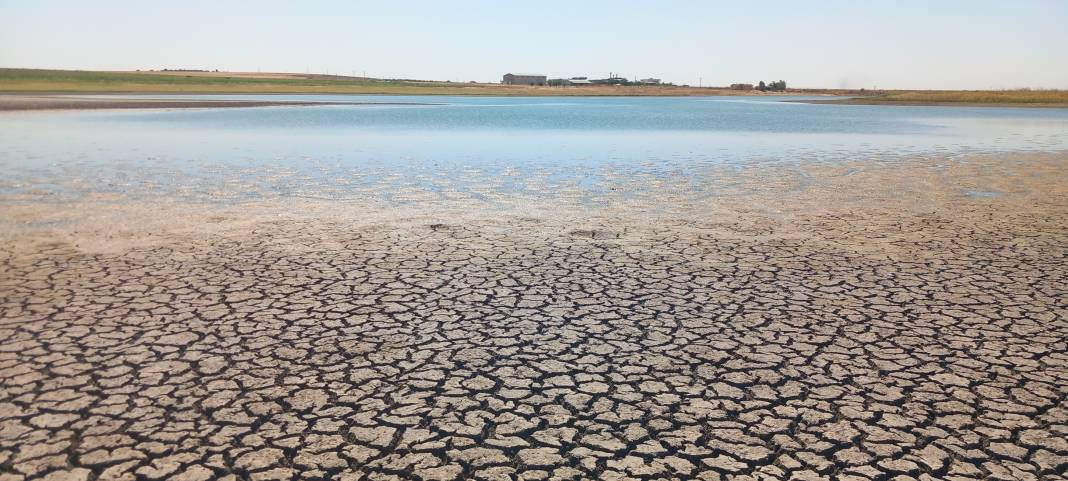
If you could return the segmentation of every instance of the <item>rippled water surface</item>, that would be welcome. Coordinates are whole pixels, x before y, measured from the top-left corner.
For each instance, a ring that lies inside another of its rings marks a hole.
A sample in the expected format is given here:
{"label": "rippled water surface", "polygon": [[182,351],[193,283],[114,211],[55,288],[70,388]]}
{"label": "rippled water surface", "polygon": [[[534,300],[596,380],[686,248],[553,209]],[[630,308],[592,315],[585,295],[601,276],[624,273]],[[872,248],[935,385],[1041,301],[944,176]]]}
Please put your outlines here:
{"label": "rippled water surface", "polygon": [[[704,168],[765,163],[798,164],[863,159],[883,161],[926,155],[953,157],[968,153],[1031,150],[1049,151],[1068,149],[1068,109],[1043,109],[818,105],[755,97],[685,98],[529,98],[381,96],[269,96],[288,99],[409,104],[173,110],[24,112],[0,114],[0,193],[63,197],[102,192],[141,196],[161,194],[225,199],[285,195],[344,197],[372,186],[394,185],[431,192],[490,188],[501,193],[537,184],[539,189],[572,188],[596,190],[609,177],[651,178],[695,174]],[[209,96],[216,99],[259,99],[265,96]]]}

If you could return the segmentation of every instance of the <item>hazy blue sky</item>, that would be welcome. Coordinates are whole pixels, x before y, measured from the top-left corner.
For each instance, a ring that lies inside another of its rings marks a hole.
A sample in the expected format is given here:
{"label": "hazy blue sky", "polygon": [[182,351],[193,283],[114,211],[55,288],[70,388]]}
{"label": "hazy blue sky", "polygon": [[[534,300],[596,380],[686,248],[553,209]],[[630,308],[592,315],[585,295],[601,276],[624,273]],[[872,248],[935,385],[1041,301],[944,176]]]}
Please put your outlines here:
{"label": "hazy blue sky", "polygon": [[0,0],[0,66],[84,69],[195,68],[243,71],[304,71],[422,79],[498,81],[506,71],[543,73],[552,76],[604,76],[613,71],[629,77],[658,77],[679,83],[714,85],[782,78],[795,87],[961,88],[1068,87],[1068,0],[990,1],[973,0],[905,1],[596,1],[590,0],[542,1],[494,0],[375,2],[349,1],[47,1]]}

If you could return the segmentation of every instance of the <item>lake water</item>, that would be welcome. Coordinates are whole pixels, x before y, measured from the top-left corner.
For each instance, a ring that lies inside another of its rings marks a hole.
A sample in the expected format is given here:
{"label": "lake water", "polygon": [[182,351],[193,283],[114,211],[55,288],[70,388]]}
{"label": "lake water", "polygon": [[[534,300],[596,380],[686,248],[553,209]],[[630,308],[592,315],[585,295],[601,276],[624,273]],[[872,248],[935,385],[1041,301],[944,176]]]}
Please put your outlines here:
{"label": "lake water", "polygon": [[[972,153],[1068,150],[1068,109],[1046,109],[821,105],[787,102],[804,98],[764,97],[656,98],[652,97],[594,98],[533,98],[301,95],[268,97],[272,99],[406,103],[419,105],[363,105],[229,109],[22,112],[0,114],[0,194],[70,199],[89,193],[116,193],[136,198],[164,195],[223,200],[271,196],[347,197],[366,194],[368,186],[396,185],[430,192],[483,189],[489,178],[498,192],[528,188],[534,178],[541,189],[570,188],[597,190],[609,176],[684,176],[706,168],[774,163],[791,165],[864,159],[883,163],[922,155],[952,159]],[[207,96],[185,95],[180,98],[260,99],[252,95]]]}

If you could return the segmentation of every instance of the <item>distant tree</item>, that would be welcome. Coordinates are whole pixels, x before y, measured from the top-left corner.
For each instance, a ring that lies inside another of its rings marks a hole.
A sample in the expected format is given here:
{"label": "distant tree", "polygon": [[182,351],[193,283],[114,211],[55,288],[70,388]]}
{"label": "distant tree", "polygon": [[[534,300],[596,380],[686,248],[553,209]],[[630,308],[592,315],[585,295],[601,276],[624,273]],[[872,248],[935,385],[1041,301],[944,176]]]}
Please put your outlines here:
{"label": "distant tree", "polygon": [[760,80],[757,87],[757,90],[762,91],[766,91],[767,89],[767,87],[764,81]]}
{"label": "distant tree", "polygon": [[761,90],[778,91],[786,91],[786,83],[783,79],[778,81],[773,81],[769,84],[765,85],[762,81],[761,84]]}

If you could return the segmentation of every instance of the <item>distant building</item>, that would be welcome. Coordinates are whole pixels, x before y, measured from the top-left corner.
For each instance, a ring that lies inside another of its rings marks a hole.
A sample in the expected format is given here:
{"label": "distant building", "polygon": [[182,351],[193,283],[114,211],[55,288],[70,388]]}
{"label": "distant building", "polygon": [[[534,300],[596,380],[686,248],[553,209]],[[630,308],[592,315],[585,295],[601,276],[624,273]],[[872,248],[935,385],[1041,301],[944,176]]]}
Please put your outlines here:
{"label": "distant building", "polygon": [[661,79],[651,78],[648,78],[644,79],[640,79],[639,82],[644,85],[658,85],[661,83]]}
{"label": "distant building", "polygon": [[[601,85],[631,85],[632,83],[625,78],[612,73],[608,78],[596,79],[591,79],[586,76],[566,78],[557,78],[545,80],[544,76],[540,76],[513,74],[509,74],[505,76],[503,83],[508,84],[513,82],[516,84],[543,85],[535,82],[540,78],[547,84],[551,86],[578,86]],[[645,79],[638,82],[650,85],[660,85],[662,80],[653,78]]]}
{"label": "distant building", "polygon": [[577,86],[590,85],[593,83],[586,77],[572,77],[567,79],[563,78],[549,79],[547,82],[548,85],[553,86]]}
{"label": "distant building", "polygon": [[508,73],[503,76],[502,83],[508,85],[547,85],[547,78],[545,75],[533,74],[518,74]]}
{"label": "distant building", "polygon": [[625,85],[628,79],[613,75],[608,78],[602,79],[595,79],[589,80],[590,84],[603,85]]}
{"label": "distant building", "polygon": [[730,89],[735,90],[739,90],[748,91],[754,89],[754,84],[736,83],[730,85]]}

